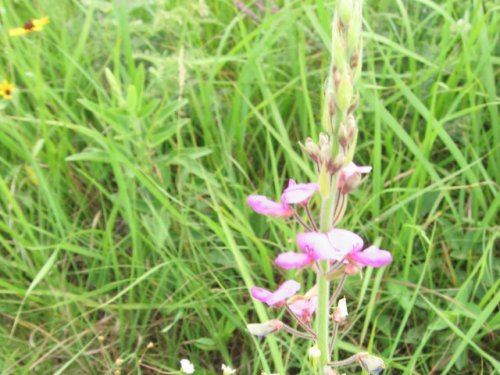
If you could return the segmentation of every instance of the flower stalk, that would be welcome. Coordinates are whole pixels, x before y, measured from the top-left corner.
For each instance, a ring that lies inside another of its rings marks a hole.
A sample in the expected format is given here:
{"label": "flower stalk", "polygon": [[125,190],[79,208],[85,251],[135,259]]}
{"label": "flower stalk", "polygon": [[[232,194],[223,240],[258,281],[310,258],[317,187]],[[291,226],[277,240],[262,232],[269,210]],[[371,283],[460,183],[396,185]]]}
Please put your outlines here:
{"label": "flower stalk", "polygon": [[[365,266],[380,267],[393,261],[390,253],[375,246],[364,247],[364,240],[352,231],[336,228],[346,213],[349,194],[361,184],[361,176],[371,171],[371,166],[358,166],[353,163],[358,131],[357,123],[353,114],[359,100],[355,85],[361,71],[361,50],[362,0],[338,0],[332,26],[332,49],[331,64],[325,86],[322,120],[322,125],[325,132],[320,134],[317,144],[309,137],[301,146],[314,163],[318,174],[316,183],[297,183],[291,179],[278,202],[261,195],[252,195],[247,198],[248,205],[257,213],[284,219],[294,218],[305,231],[297,234],[297,244],[302,252],[284,251],[275,258],[275,265],[286,270],[307,268],[316,273],[316,285],[304,295],[298,294],[301,287],[299,283],[293,280],[284,281],[275,292],[254,286],[251,291],[252,296],[272,308],[286,308],[287,317],[297,322],[297,328],[303,328],[305,333],[282,323],[248,325],[253,334],[263,335],[284,330],[297,337],[312,340],[314,344],[312,352],[314,360],[309,362],[314,373],[334,373],[333,367],[339,367],[356,362],[372,374],[384,367],[383,360],[365,353],[359,353],[345,360],[332,362],[330,357],[334,349],[337,333],[347,318],[347,303],[345,298],[338,300],[347,279]],[[318,227],[309,203],[317,192],[321,197]],[[336,284],[333,294],[331,284]],[[307,215],[307,222],[302,218]]]}
{"label": "flower stalk", "polygon": [[[330,287],[330,282],[325,276],[329,268],[329,260],[320,262],[321,272],[317,273],[318,296],[317,326],[318,346],[321,353],[320,360],[320,368],[326,366],[330,360],[329,341],[329,323],[330,315],[329,311]],[[320,231],[326,233],[330,230],[333,222],[333,218],[335,211],[337,192],[336,193],[337,183],[337,178],[335,175],[331,181],[329,193],[327,197],[322,197],[322,201],[320,215]]]}

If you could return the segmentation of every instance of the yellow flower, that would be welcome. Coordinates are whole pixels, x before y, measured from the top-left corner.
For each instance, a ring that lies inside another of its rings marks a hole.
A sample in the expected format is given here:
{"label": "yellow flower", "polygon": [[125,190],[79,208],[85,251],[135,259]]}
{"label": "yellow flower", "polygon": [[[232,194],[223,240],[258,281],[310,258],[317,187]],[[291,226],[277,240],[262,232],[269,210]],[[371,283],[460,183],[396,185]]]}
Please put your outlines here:
{"label": "yellow flower", "polygon": [[35,32],[43,30],[43,29],[49,22],[49,17],[44,17],[40,19],[34,19],[27,22],[23,25],[23,27],[14,28],[9,30],[9,35],[12,36],[19,36],[27,34],[31,32]]}
{"label": "yellow flower", "polygon": [[2,83],[0,85],[0,93],[3,97],[3,98],[8,100],[11,99],[11,95],[15,87],[15,86],[4,79]]}

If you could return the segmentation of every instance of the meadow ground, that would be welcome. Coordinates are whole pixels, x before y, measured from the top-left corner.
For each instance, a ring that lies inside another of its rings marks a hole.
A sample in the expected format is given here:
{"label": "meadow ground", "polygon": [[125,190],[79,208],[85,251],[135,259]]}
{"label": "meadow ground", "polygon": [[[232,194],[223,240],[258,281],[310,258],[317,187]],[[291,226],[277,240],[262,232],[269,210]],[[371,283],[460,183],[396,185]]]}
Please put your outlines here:
{"label": "meadow ground", "polygon": [[[276,13],[251,6],[245,15],[231,0],[38,0],[0,0],[0,78],[15,82],[12,100],[0,102],[0,371],[4,374],[112,374],[120,367],[123,374],[148,374],[177,371],[180,358],[189,358],[200,373],[219,373],[222,362],[238,368],[240,374],[259,374],[263,370],[284,373],[307,373],[304,343],[281,334],[261,342],[246,334],[245,325],[272,313],[250,299],[247,288],[254,283],[272,287],[291,274],[311,286],[306,273],[278,273],[271,268],[276,252],[293,247],[293,231],[285,222],[254,215],[245,204],[245,196],[256,191],[277,198],[289,177],[304,181],[314,177],[312,167],[297,144],[307,136],[318,137],[322,89],[330,58],[330,23],[334,2],[325,0],[278,0]],[[369,0],[365,1],[364,68],[360,88],[358,164],[373,164],[373,172],[352,196],[344,224],[392,251],[395,261],[385,269],[367,270],[362,280],[349,280],[345,291],[352,313],[335,356],[342,357],[363,348],[381,355],[393,374],[491,374],[499,370],[499,301],[498,224],[500,157],[498,94],[500,7],[493,1]],[[9,38],[7,30],[44,15],[51,17],[43,31]]]}

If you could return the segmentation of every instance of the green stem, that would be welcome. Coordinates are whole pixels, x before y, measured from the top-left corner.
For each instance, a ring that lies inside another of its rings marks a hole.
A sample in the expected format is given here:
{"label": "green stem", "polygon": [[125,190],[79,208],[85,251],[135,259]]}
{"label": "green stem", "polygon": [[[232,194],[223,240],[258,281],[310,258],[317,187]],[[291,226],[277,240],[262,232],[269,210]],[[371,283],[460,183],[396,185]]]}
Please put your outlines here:
{"label": "green stem", "polygon": [[[329,323],[330,317],[329,315],[330,283],[324,276],[328,270],[329,266],[328,260],[320,262],[322,273],[318,273],[317,279],[318,289],[317,329],[317,344],[321,353],[320,362],[320,369],[324,368],[330,362],[329,341]],[[330,182],[329,196],[322,198],[320,217],[320,231],[325,233],[329,231],[332,225],[336,198],[337,184],[337,176],[333,176]]]}

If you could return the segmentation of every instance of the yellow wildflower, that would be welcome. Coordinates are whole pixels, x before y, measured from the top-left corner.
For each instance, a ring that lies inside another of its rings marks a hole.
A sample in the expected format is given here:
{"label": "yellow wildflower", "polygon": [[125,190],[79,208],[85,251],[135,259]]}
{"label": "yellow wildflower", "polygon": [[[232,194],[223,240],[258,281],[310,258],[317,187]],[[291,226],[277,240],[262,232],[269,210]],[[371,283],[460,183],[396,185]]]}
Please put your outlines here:
{"label": "yellow wildflower", "polygon": [[4,99],[11,99],[11,95],[15,87],[13,84],[4,79],[2,83],[0,85],[0,95],[2,95]]}
{"label": "yellow wildflower", "polygon": [[23,27],[14,28],[9,30],[9,35],[12,36],[19,36],[27,34],[31,32],[41,31],[49,22],[49,17],[42,17],[44,18],[30,20],[23,25]]}

